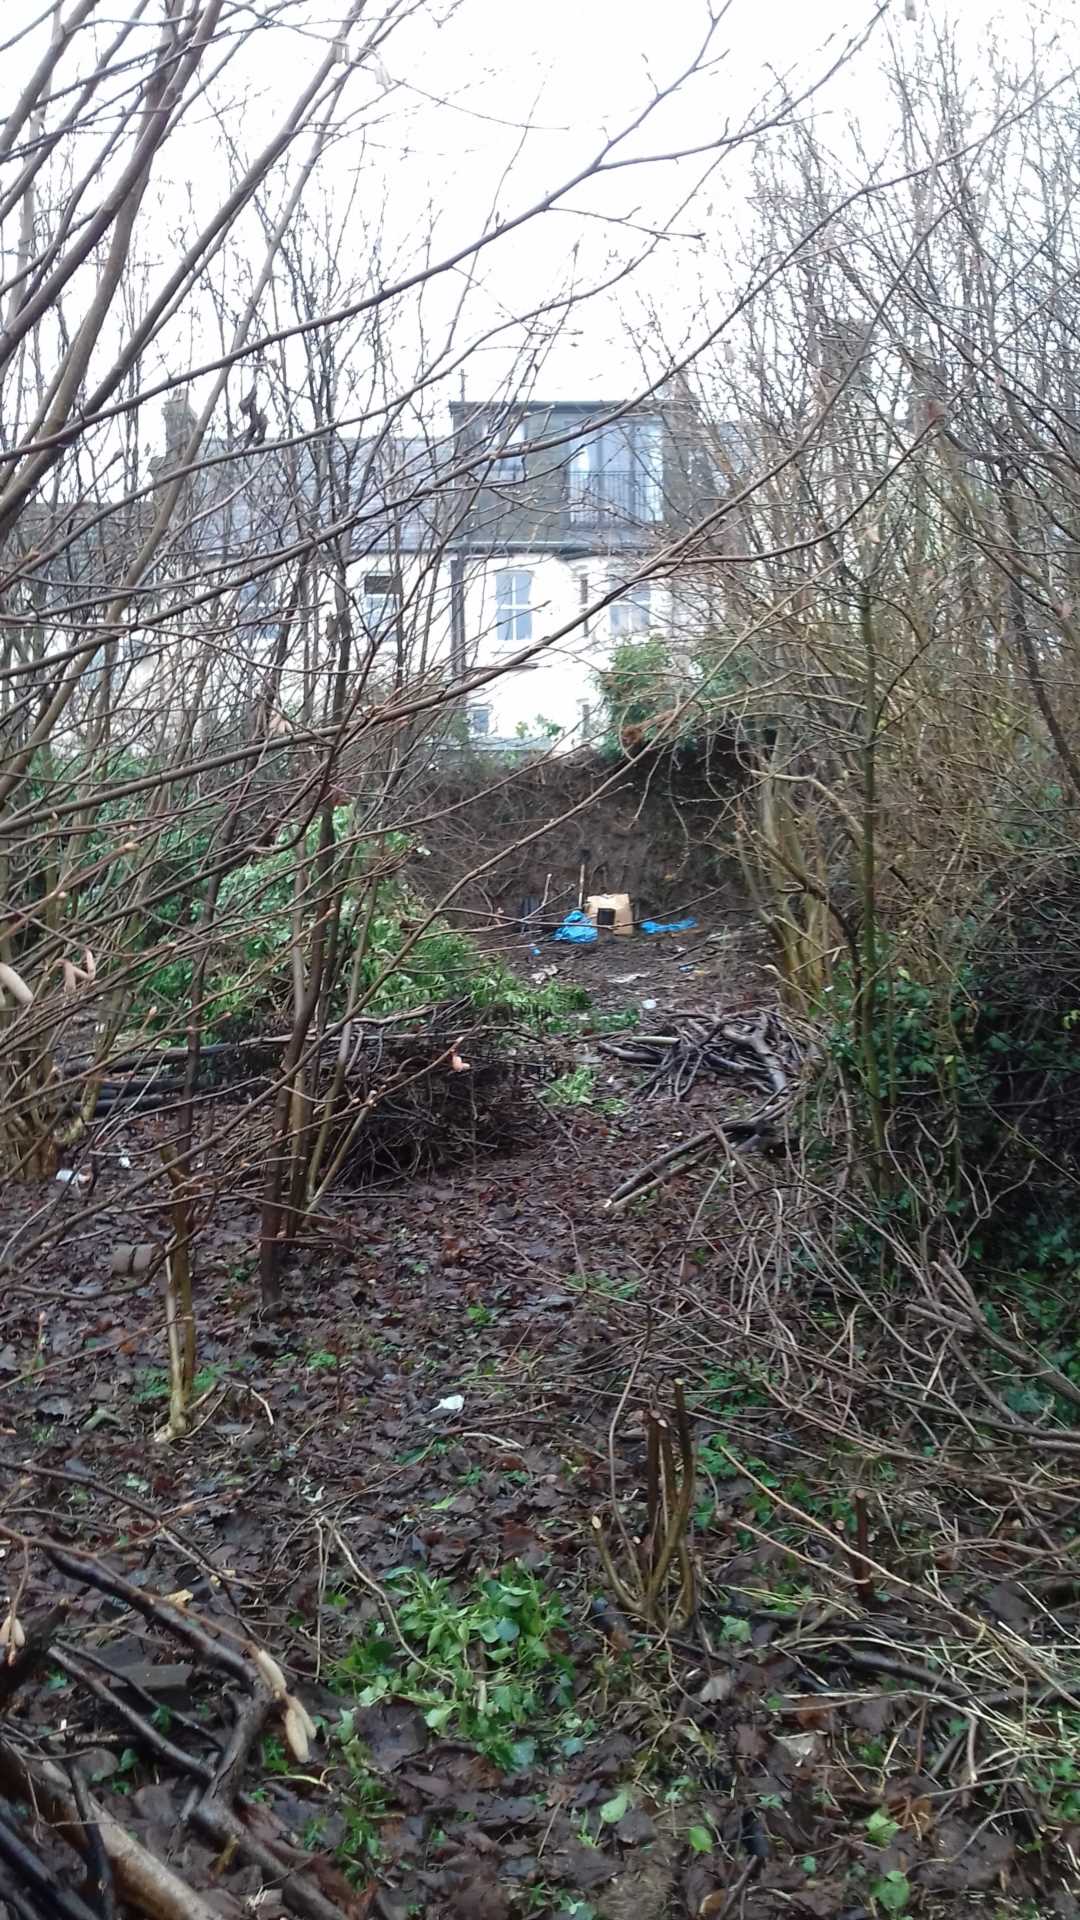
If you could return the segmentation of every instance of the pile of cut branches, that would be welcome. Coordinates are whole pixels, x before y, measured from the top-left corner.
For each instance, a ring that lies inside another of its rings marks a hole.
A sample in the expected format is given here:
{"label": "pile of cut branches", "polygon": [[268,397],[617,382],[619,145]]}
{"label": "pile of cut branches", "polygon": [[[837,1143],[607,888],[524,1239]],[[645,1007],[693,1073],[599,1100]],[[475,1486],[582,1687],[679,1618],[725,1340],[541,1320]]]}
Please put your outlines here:
{"label": "pile of cut branches", "polygon": [[343,1176],[354,1183],[459,1164],[490,1153],[511,1151],[535,1137],[538,1109],[524,1094],[524,1063],[493,1039],[490,1028],[476,1027],[471,1031],[434,1024],[421,1033],[368,1035],[350,1061],[333,1125],[335,1150]]}
{"label": "pile of cut branches", "polygon": [[765,1008],[745,1013],[670,1017],[668,1031],[602,1041],[601,1051],[628,1064],[653,1069],[636,1091],[645,1099],[685,1097],[703,1076],[722,1079],[738,1096],[700,1132],[676,1143],[625,1180],[612,1195],[608,1207],[619,1207],[714,1153],[761,1147],[784,1148],[791,1115],[815,1055],[811,1038],[775,1009]]}
{"label": "pile of cut branches", "polygon": [[[295,1145],[318,1148],[320,1178],[340,1175],[355,1183],[465,1162],[477,1156],[522,1145],[535,1136],[538,1109],[524,1095],[527,1050],[519,1039],[510,1046],[498,1015],[476,1009],[468,998],[388,1016],[353,1018],[314,1036],[304,1060],[307,1123],[297,1132]],[[248,1103],[267,1113],[277,1086],[287,1034],[203,1046],[198,1055],[197,1097],[206,1108],[220,1101]],[[98,1116],[168,1115],[183,1105],[188,1075],[187,1049],[140,1050],[123,1058],[97,1092]],[[78,1092],[85,1069],[78,1061],[68,1068],[68,1083]]]}
{"label": "pile of cut branches", "polygon": [[[0,1535],[22,1568],[0,1635],[0,1899],[21,1920],[113,1920],[119,1907],[133,1908],[157,1920],[211,1920],[221,1909],[187,1876],[175,1842],[185,1831],[215,1849],[221,1871],[231,1866],[273,1893],[295,1920],[337,1920],[357,1910],[357,1892],[327,1860],[305,1853],[247,1787],[265,1734],[277,1729],[296,1764],[305,1764],[317,1729],[277,1661],[251,1637],[236,1613],[196,1614],[186,1589],[162,1595],[125,1577],[114,1560],[0,1521]],[[174,1797],[168,1861],[128,1819],[126,1802],[102,1786],[87,1762],[113,1745],[156,1774],[161,1798]],[[40,1503],[28,1476],[71,1480],[74,1476],[12,1462],[8,1511]],[[63,1720],[41,1709],[44,1669],[61,1673],[68,1689]],[[184,1695],[185,1707],[161,1708],[161,1688]],[[145,1506],[144,1547],[160,1524]],[[133,1666],[124,1653],[134,1643],[144,1656]]]}
{"label": "pile of cut branches", "polygon": [[685,1097],[703,1074],[725,1080],[755,1095],[785,1094],[801,1074],[807,1043],[776,1010],[768,1007],[747,1014],[697,1015],[671,1015],[668,1030],[654,1034],[636,1034],[603,1041],[600,1050],[629,1064],[651,1067],[652,1071],[639,1087],[641,1098]]}

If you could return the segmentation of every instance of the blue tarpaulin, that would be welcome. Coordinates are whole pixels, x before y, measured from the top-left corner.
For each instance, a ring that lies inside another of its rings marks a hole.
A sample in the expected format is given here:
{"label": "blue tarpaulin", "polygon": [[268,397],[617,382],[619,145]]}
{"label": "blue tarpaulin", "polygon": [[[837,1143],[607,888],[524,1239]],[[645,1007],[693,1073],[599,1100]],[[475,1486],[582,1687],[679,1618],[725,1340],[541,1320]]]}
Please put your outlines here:
{"label": "blue tarpaulin", "polygon": [[597,930],[582,910],[573,910],[566,917],[552,937],[557,942],[580,944],[591,944],[597,941]]}
{"label": "blue tarpaulin", "polygon": [[653,935],[680,932],[694,928],[697,924],[696,918],[689,917],[670,923],[660,923],[653,920],[646,920],[641,923],[641,931],[647,935]]}

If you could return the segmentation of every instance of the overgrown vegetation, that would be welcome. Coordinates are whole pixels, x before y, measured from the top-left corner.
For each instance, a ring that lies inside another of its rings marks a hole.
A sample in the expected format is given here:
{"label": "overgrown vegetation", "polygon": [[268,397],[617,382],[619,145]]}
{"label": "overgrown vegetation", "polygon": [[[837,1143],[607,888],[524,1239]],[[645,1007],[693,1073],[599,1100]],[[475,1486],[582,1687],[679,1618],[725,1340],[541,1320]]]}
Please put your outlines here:
{"label": "overgrown vegetation", "polygon": [[607,725],[602,744],[606,753],[615,754],[654,744],[702,746],[713,731],[728,735],[744,684],[734,663],[717,664],[718,649],[709,637],[677,650],[670,640],[654,634],[638,640],[623,640],[613,647],[608,663],[596,673]]}
{"label": "overgrown vegetation", "polygon": [[[1076,88],[1051,21],[967,40],[911,4],[848,123],[814,97],[887,12],[773,80],[735,128],[715,87],[726,8],[710,8],[683,77],[603,117],[595,163],[534,182],[532,134],[468,99],[476,139],[502,140],[472,213],[442,206],[464,109],[444,53],[464,7],[250,8],[153,0],[116,24],[84,0],[15,23],[1,145],[0,1174],[5,1191],[1,1371],[15,1409],[4,1518],[3,1853],[19,1910],[68,1910],[41,1874],[76,1834],[91,1864],[78,1898],[108,1917],[134,1900],[79,1770],[109,1718],[114,1801],[178,1768],[185,1788],[154,1822],[170,1835],[200,1808],[211,1880],[237,1869],[310,1920],[353,1910],[338,1884],[305,1901],[292,1843],[228,1800],[258,1744],[267,1783],[343,1782],[344,1833],[328,1844],[374,1903],[396,1821],[445,1864],[444,1811],[532,1777],[479,1831],[507,1874],[434,1892],[449,1912],[545,1911],[547,1848],[578,1864],[581,1920],[639,1855],[662,1875],[623,1908],[924,1914],[1073,1891],[1080,1782],[1076,1454],[1080,1407],[1080,407]],[[576,725],[603,737],[601,784],[700,761],[681,829],[714,848],[737,806],[739,856],[773,964],[766,986],[738,942],[723,978],[695,953],[674,988],[736,1005],[779,991],[799,1042],[789,1075],[764,1016],[752,1035],[755,1112],[725,1132],[696,1080],[612,1092],[565,1041],[584,1026],[581,990],[526,981],[493,954],[590,881],[586,796],[560,792],[558,752]],[[514,918],[443,771],[457,759],[488,769],[493,812],[521,757],[481,753],[503,675],[592,654],[619,633],[598,674],[604,715],[513,721],[538,775],[504,856],[530,873]],[[555,426],[531,400],[561,317],[617,298],[665,235],[664,265],[618,355],[641,376],[606,415]],[[205,1663],[185,1708],[153,1707],[98,1656],[129,1623]],[[360,1716],[404,1706],[439,1753],[418,1785],[380,1768]],[[522,556],[542,510],[575,616],[559,625]],[[426,111],[438,109],[433,191],[398,195]],[[513,239],[549,215],[575,233],[565,260]],[[294,1689],[329,1676],[344,1711],[318,1728]],[[378,1565],[343,1583],[322,1603],[347,1530]],[[552,1147],[501,1181],[500,1157],[541,1122]],[[53,1719],[32,1690],[43,1671],[86,1710]],[[424,838],[434,815],[460,843],[449,882]],[[633,216],[607,216],[606,175],[634,181]],[[710,752],[722,739],[740,777],[719,803]],[[581,857],[528,862],[579,825]],[[155,1916],[189,1911],[151,1872]],[[407,69],[408,126],[392,131]],[[710,177],[743,145],[722,193]]]}
{"label": "overgrown vegetation", "polygon": [[[533,1573],[511,1564],[475,1585],[464,1597],[455,1594],[449,1582],[405,1568],[387,1577],[394,1620],[375,1620],[331,1670],[332,1685],[362,1708],[393,1696],[421,1707],[425,1723],[433,1732],[463,1741],[510,1771],[529,1769],[538,1757],[577,1751],[580,1723],[573,1713],[574,1667],[566,1652],[567,1623],[563,1605]],[[363,1756],[354,1743],[352,1707],[344,1712],[336,1736],[359,1770]]]}

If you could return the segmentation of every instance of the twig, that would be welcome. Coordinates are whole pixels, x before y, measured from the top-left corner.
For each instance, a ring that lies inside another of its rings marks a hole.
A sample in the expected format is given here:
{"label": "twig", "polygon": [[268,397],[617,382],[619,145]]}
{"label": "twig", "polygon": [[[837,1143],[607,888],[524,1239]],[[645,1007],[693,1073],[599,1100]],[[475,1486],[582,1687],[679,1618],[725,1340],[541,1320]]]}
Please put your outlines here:
{"label": "twig", "polygon": [[645,1334],[634,1360],[608,1429],[608,1453],[609,1485],[611,1504],[627,1555],[631,1556],[631,1543],[622,1520],[617,1494],[617,1481],[615,1451],[615,1440],[618,1426],[648,1348],[651,1329],[651,1314],[647,1321]]}
{"label": "twig", "polygon": [[753,1857],[746,1864],[733,1884],[727,1891],[719,1907],[716,1911],[715,1920],[723,1920],[731,1911],[736,1901],[747,1885],[753,1875],[760,1869],[761,1861]]}
{"label": "twig", "polygon": [[233,1796],[240,1775],[251,1751],[276,1704],[274,1697],[266,1686],[260,1685],[237,1713],[231,1734],[212,1777],[212,1781],[202,1804],[224,1804]]}
{"label": "twig", "polygon": [[[677,1470],[669,1423],[656,1411],[646,1414],[646,1533],[636,1553],[627,1533],[616,1496],[613,1451],[614,1421],[609,1431],[613,1511],[626,1553],[627,1575],[617,1570],[598,1515],[591,1519],[592,1535],[606,1576],[619,1603],[651,1629],[657,1624],[658,1607],[673,1563],[677,1557],[680,1574],[678,1594],[669,1609],[664,1632],[677,1631],[691,1619],[696,1605],[696,1580],[688,1532],[695,1482],[693,1442],[681,1382],[675,1384],[676,1419],[682,1468]],[[633,1373],[617,1408],[616,1421],[633,1381]]]}
{"label": "twig", "polygon": [[158,1759],[166,1762],[178,1772],[190,1774],[209,1785],[214,1776],[214,1769],[208,1762],[189,1754],[156,1728],[112,1688],[85,1667],[81,1657],[75,1657],[68,1648],[55,1648],[52,1655],[55,1664],[83,1687],[125,1723],[137,1740]]}
{"label": "twig", "polygon": [[199,1782],[204,1791],[190,1807],[186,1816],[192,1825],[218,1846],[230,1846],[278,1883],[284,1902],[304,1920],[340,1920],[339,1910],[293,1870],[298,1863],[295,1851],[256,1838],[221,1796],[221,1789],[228,1784],[252,1743],[254,1716],[235,1733],[217,1769],[206,1761],[179,1748],[105,1684],[87,1672],[65,1652],[57,1656],[58,1663],[119,1717],[146,1751]]}
{"label": "twig", "polygon": [[[153,1920],[218,1920],[202,1897],[123,1829],[92,1797],[88,1797],[89,1809],[110,1862],[116,1887],[123,1898],[140,1909]],[[11,1794],[27,1799],[43,1811],[53,1826],[60,1828],[83,1850],[86,1844],[82,1819],[60,1768],[50,1761],[29,1759],[0,1742],[0,1779]],[[69,1920],[91,1920],[91,1910],[80,1901]]]}
{"label": "twig", "polygon": [[116,1909],[115,1893],[111,1864],[102,1840],[100,1829],[78,1761],[73,1759],[68,1762],[67,1771],[85,1839],[88,1862],[87,1888],[93,1895],[95,1904],[102,1920],[114,1920]]}
{"label": "twig", "polygon": [[[239,1680],[250,1690],[256,1685],[255,1669],[247,1657],[223,1639],[218,1639],[201,1627],[185,1612],[135,1586],[118,1573],[104,1567],[90,1555],[65,1547],[47,1538],[41,1538],[35,1542],[59,1570],[80,1583],[89,1585],[113,1597],[122,1599],[145,1618],[162,1626],[194,1648],[211,1665]],[[12,1538],[12,1530],[0,1526],[0,1533]]]}

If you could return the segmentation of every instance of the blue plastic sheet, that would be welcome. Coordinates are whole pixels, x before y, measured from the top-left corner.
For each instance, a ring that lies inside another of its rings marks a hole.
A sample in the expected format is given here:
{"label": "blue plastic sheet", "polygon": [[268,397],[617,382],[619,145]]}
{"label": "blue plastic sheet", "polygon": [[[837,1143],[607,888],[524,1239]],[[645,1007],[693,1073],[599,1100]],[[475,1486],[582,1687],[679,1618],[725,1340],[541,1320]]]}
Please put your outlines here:
{"label": "blue plastic sheet", "polygon": [[597,939],[597,930],[582,910],[573,910],[566,917],[552,937],[557,942],[561,942],[585,945],[595,943]]}
{"label": "blue plastic sheet", "polygon": [[641,931],[647,935],[654,935],[680,932],[694,928],[697,924],[696,918],[690,917],[669,923],[661,923],[651,920],[646,920],[641,923]]}

